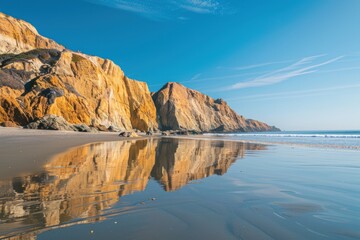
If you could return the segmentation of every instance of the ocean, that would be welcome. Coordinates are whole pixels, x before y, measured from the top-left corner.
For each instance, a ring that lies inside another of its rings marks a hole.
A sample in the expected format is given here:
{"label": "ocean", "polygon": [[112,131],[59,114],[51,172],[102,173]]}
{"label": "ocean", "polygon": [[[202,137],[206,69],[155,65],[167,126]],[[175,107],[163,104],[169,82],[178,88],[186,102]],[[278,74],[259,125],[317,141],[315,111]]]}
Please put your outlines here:
{"label": "ocean", "polygon": [[208,136],[212,136],[234,140],[241,140],[253,142],[272,144],[283,144],[304,145],[309,146],[331,148],[335,148],[360,149],[360,131],[356,130],[350,131],[287,131],[279,132],[245,133],[237,133],[215,134],[205,134]]}

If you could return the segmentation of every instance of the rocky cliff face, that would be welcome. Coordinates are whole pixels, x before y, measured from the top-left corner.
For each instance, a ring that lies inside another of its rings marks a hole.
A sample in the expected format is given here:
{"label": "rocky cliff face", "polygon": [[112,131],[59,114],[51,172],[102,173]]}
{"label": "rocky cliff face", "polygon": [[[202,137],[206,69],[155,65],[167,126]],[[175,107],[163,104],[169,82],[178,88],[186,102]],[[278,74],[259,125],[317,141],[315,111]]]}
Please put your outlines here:
{"label": "rocky cliff face", "polygon": [[20,125],[25,125],[48,114],[61,116],[70,123],[84,123],[88,125],[103,125],[107,127],[112,126],[126,130],[135,128],[144,131],[151,129],[157,129],[156,110],[146,83],[133,80],[126,77],[121,69],[111,61],[67,50],[62,46],[38,34],[35,28],[28,23],[21,21],[0,13],[0,122],[12,121]]}
{"label": "rocky cliff face", "polygon": [[30,24],[24,21],[6,15],[0,12],[0,52],[3,53],[17,54],[19,53],[28,51],[37,48],[42,48],[63,50],[65,48],[52,40],[46,38],[39,35],[36,29]]}
{"label": "rocky cliff face", "polygon": [[23,126],[42,118],[46,115],[54,115],[62,117],[71,124],[85,124],[104,129],[111,126],[121,130],[138,129],[144,131],[158,129],[158,122],[161,130],[193,130],[206,132],[213,131],[218,132],[243,131],[272,131],[277,129],[259,121],[246,119],[235,112],[221,99],[214,100],[210,97],[176,83],[169,83],[151,97],[147,84],[127,78],[119,66],[108,60],[68,50],[55,42],[39,35],[35,28],[28,23],[0,13],[0,123],[7,122]]}
{"label": "rocky cliff face", "polygon": [[214,99],[197,91],[187,88],[180,84],[171,82],[166,84],[166,85],[152,96],[157,110],[160,127],[165,130],[173,129],[178,130],[192,130],[208,132],[212,131],[219,132],[225,132],[238,131],[242,132],[251,131],[272,131],[277,129],[266,124],[258,121],[247,119],[239,115],[229,107],[225,101],[221,99]]}

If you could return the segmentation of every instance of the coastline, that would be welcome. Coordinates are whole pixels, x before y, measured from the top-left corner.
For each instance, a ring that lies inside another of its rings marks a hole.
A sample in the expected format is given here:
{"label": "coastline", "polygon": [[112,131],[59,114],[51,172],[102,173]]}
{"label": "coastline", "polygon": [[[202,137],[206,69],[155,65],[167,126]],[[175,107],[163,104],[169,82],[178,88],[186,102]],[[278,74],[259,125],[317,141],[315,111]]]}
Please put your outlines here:
{"label": "coastline", "polygon": [[273,145],[306,148],[315,148],[327,150],[348,151],[359,151],[360,147],[355,146],[342,146],[330,145],[290,143],[278,142],[255,141],[243,139],[233,139],[222,136],[204,135],[178,135],[164,136],[158,135],[148,136],[144,135],[132,138],[120,137],[118,132],[109,132],[87,133],[68,131],[42,130],[36,130],[16,128],[6,128],[0,127],[0,180],[8,179],[14,176],[20,176],[25,175],[31,172],[41,172],[43,165],[54,156],[67,150],[76,147],[93,143],[101,142],[120,141],[133,141],[153,138],[175,138],[182,139],[205,140],[239,142],[253,144],[258,144],[270,146]]}
{"label": "coastline", "polygon": [[[16,128],[6,128],[0,127],[0,180],[8,179],[14,176],[19,176],[30,173],[39,172],[42,170],[43,165],[55,155],[65,151],[74,147],[98,142],[121,141],[132,141],[151,138],[148,136],[141,136],[133,138],[120,137],[118,132],[85,133],[68,131],[42,130],[36,130]],[[157,138],[159,136],[150,136],[153,138]]]}
{"label": "coastline", "polygon": [[326,149],[337,150],[345,150],[358,151],[360,150],[360,146],[342,146],[326,144],[309,144],[297,143],[287,142],[265,141],[256,140],[240,139],[234,139],[223,136],[205,135],[199,135],[183,136],[179,135],[181,136],[168,136],[166,137],[173,138],[177,138],[197,140],[203,140],[224,141],[239,142],[253,144],[258,144],[270,146],[272,145],[285,146],[291,147],[312,148],[323,149],[328,150]]}

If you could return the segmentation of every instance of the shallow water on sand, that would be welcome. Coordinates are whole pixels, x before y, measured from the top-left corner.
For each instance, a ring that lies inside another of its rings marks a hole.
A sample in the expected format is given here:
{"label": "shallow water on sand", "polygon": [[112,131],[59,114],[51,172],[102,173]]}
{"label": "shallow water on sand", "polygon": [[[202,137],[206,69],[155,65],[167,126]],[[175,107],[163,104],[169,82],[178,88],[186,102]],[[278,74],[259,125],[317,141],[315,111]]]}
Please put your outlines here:
{"label": "shallow water on sand", "polygon": [[360,239],[360,151],[274,146],[226,141],[187,139],[168,139],[164,138],[133,141],[123,141],[92,144],[72,149],[49,160],[41,172],[25,176],[14,176],[13,180],[0,182],[0,238],[13,237],[10,239],[45,239]]}
{"label": "shallow water on sand", "polygon": [[280,132],[269,132],[247,133],[235,133],[213,134],[206,134],[207,136],[214,137],[222,137],[226,139],[235,140],[239,140],[265,143],[266,144],[274,144],[272,143],[280,144],[301,145],[311,147],[333,148],[344,149],[355,149],[360,150],[360,131],[284,131]]}

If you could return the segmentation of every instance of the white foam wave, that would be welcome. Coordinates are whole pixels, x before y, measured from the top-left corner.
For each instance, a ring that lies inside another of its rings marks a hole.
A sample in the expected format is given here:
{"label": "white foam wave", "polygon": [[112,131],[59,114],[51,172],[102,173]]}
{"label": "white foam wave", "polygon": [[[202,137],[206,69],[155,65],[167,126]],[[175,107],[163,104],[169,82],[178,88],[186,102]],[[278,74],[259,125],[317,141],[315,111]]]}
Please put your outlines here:
{"label": "white foam wave", "polygon": [[219,134],[216,133],[212,134],[207,134],[205,135],[214,136],[226,136],[247,137],[259,137],[280,138],[338,138],[347,139],[351,138],[356,139],[356,138],[360,138],[360,135],[356,134],[306,134],[284,134],[278,133],[280,134],[274,134],[248,133],[239,133]]}

